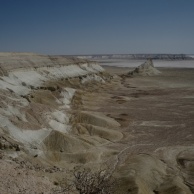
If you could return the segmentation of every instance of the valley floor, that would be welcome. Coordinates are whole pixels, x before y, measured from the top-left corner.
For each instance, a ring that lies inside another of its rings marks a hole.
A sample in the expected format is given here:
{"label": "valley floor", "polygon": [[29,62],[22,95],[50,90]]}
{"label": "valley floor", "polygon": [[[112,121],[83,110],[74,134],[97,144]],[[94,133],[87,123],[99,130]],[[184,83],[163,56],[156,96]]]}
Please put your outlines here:
{"label": "valley floor", "polygon": [[[194,122],[194,69],[182,68],[160,68],[161,75],[145,77],[142,76],[128,77],[122,75],[127,73],[131,69],[127,68],[104,66],[107,72],[122,76],[117,78],[109,85],[104,86],[96,91],[85,93],[82,97],[82,109],[92,112],[93,111],[102,113],[111,118],[115,119],[121,126],[113,130],[121,132],[123,136],[120,140],[100,145],[101,150],[114,150],[115,152],[109,153],[107,158],[106,152],[101,153],[99,162],[105,162],[118,173],[114,173],[123,180],[123,177],[131,177],[130,172],[135,170],[136,174],[132,179],[138,180],[139,176],[144,178],[147,185],[151,185],[157,190],[148,188],[144,190],[136,182],[131,184],[137,186],[142,193],[151,193],[154,191],[160,193],[172,194],[172,191],[164,190],[159,183],[152,183],[152,181],[145,179],[163,179],[167,181],[167,177],[171,176],[171,179],[176,179],[173,174],[178,172],[180,177],[185,177],[182,183],[179,182],[175,187],[181,187],[173,193],[191,192],[179,185],[186,183],[192,190],[194,182],[193,170],[194,162],[194,134],[193,130]],[[173,173],[166,172],[161,175],[153,175],[153,171],[159,171],[167,168],[173,168]],[[154,163],[161,162],[167,166],[161,167],[159,164],[151,166],[152,162],[146,162],[146,156],[154,157]],[[170,181],[164,187],[171,188],[175,184]],[[130,183],[127,183],[129,188]]]}

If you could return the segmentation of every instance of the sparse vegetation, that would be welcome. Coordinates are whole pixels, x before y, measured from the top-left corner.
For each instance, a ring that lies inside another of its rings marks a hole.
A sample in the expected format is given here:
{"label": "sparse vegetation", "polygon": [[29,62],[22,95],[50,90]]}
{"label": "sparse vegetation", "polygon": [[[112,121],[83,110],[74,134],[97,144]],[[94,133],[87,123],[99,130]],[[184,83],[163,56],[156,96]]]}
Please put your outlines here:
{"label": "sparse vegetation", "polygon": [[73,176],[74,180],[70,182],[72,183],[66,185],[59,191],[56,193],[67,194],[68,194],[72,192],[82,194],[112,194],[114,193],[115,181],[111,173],[108,172],[108,170],[101,170],[94,172],[91,171],[91,169],[82,168],[84,169],[75,169],[73,173]]}

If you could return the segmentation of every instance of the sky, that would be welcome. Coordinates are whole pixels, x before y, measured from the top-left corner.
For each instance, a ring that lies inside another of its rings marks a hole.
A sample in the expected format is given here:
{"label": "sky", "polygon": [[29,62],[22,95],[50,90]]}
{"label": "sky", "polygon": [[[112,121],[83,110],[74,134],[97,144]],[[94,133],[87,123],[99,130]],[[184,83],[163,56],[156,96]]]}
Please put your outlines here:
{"label": "sky", "polygon": [[0,52],[32,52],[46,54],[74,55],[89,54],[139,54],[143,53],[147,54],[154,53],[189,54],[194,54],[194,0],[0,0]]}

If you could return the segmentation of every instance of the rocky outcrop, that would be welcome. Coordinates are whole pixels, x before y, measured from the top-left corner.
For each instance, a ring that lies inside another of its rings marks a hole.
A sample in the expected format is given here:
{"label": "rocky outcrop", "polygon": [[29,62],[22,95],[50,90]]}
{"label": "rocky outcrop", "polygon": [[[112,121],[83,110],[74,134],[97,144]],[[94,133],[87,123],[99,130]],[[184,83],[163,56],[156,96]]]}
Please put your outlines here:
{"label": "rocky outcrop", "polygon": [[136,68],[131,72],[128,73],[129,77],[130,75],[134,76],[132,75],[137,75],[148,76],[159,75],[161,72],[155,68],[152,60],[150,59],[147,60],[147,61]]}

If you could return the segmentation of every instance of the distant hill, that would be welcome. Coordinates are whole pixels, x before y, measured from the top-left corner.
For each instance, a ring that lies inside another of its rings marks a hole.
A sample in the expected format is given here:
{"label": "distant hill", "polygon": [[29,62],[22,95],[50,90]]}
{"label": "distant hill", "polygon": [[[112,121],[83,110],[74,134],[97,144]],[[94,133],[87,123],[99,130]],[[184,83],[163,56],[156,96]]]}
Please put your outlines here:
{"label": "distant hill", "polygon": [[76,55],[76,57],[84,59],[88,59],[92,60],[99,59],[136,59],[143,59],[141,60],[149,59],[166,60],[190,60],[194,58],[194,55],[178,54],[111,54],[103,55],[105,54],[100,54],[98,55]]}

